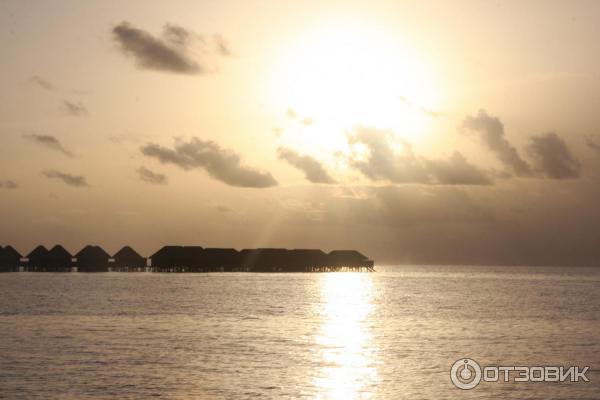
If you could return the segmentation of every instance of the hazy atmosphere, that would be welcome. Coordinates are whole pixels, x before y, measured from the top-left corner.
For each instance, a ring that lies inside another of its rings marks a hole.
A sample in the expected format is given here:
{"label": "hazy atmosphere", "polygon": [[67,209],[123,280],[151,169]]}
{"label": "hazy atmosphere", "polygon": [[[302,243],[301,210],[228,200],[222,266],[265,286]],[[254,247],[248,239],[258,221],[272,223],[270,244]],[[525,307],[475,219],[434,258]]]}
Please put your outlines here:
{"label": "hazy atmosphere", "polygon": [[38,244],[62,243],[71,253],[89,243],[98,243],[112,253],[127,243],[146,255],[166,244],[195,244],[210,247],[356,248],[383,264],[597,265],[600,258],[600,61],[599,1],[426,2],[418,1],[210,1],[46,2],[4,0],[0,2],[0,88],[0,243],[11,244],[24,255]]}

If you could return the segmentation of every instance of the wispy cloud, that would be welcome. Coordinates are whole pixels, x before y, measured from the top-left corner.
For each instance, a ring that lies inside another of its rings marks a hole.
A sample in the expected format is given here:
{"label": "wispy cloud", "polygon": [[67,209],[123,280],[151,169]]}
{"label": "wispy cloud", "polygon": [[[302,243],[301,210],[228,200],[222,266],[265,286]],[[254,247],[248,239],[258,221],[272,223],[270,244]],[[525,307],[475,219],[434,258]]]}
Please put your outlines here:
{"label": "wispy cloud", "polygon": [[47,170],[42,172],[45,177],[51,179],[57,179],[69,186],[81,188],[82,187],[89,187],[85,177],[81,175],[74,175],[62,172],[55,170]]}
{"label": "wispy cloud", "polygon": [[61,102],[61,108],[67,115],[76,116],[86,116],[88,113],[87,109],[82,102],[74,102],[64,99]]}
{"label": "wispy cloud", "polygon": [[7,179],[3,179],[5,180],[0,180],[0,189],[16,189],[19,187],[17,183],[14,181]]}
{"label": "wispy cloud", "polygon": [[60,152],[65,155],[69,157],[74,157],[74,154],[61,143],[56,137],[51,135],[31,134],[22,135],[24,138],[52,150]]}
{"label": "wispy cloud", "polygon": [[327,172],[321,163],[312,157],[305,155],[301,155],[293,150],[284,148],[278,148],[278,154],[279,158],[286,161],[291,165],[297,168],[303,172],[307,180],[314,183],[321,183],[332,184],[336,182]]}
{"label": "wispy cloud", "polygon": [[147,168],[142,166],[142,167],[138,168],[137,171],[139,178],[143,181],[147,183],[161,185],[166,185],[168,182],[168,178],[166,175],[154,172]]}
{"label": "wispy cloud", "polygon": [[240,155],[230,150],[221,148],[218,144],[212,141],[206,141],[195,137],[186,142],[181,140],[177,140],[173,149],[150,143],[141,148],[141,152],[145,155],[156,159],[165,164],[174,164],[185,170],[197,168],[204,170],[213,178],[232,186],[259,188],[271,187],[278,184],[270,173],[261,171],[242,165]]}
{"label": "wispy cloud", "polygon": [[55,85],[38,75],[35,75],[30,77],[28,81],[32,84],[37,86],[45,90],[51,91],[55,91],[56,89]]}
{"label": "wispy cloud", "polygon": [[113,38],[120,46],[121,51],[126,55],[134,58],[139,68],[157,70],[185,74],[197,74],[205,71],[189,54],[189,46],[192,34],[184,28],[172,25],[166,25],[163,29],[162,38],[158,38],[143,30],[135,27],[124,21],[112,29]]}
{"label": "wispy cloud", "polygon": [[222,35],[217,34],[212,36],[215,44],[217,53],[223,56],[228,56],[232,55],[232,52],[229,43],[224,39]]}

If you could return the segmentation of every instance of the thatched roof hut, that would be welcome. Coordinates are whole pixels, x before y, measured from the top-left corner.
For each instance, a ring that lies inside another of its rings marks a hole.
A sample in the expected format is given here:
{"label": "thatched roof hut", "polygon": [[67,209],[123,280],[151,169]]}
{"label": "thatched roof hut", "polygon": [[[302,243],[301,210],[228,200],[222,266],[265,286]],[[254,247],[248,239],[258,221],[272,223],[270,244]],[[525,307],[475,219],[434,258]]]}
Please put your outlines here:
{"label": "thatched roof hut", "polygon": [[256,272],[271,272],[280,271],[290,262],[288,249],[279,248],[259,248],[257,249],[243,249],[239,254],[240,266],[242,270]]}
{"label": "thatched roof hut", "polygon": [[203,267],[209,270],[214,270],[221,269],[224,271],[231,271],[237,268],[239,263],[238,260],[238,250],[231,248],[205,248],[203,255]]}
{"label": "thatched roof hut", "polygon": [[327,254],[318,249],[294,249],[289,251],[288,256],[289,262],[285,266],[284,271],[293,272],[300,272],[314,270],[312,269],[327,266],[327,260],[328,262]]}
{"label": "thatched roof hut", "polygon": [[63,271],[69,271],[72,266],[72,256],[65,248],[60,245],[55,245],[51,250],[46,253],[45,261],[42,265],[43,270],[48,271],[54,272]]}
{"label": "thatched roof hut", "polygon": [[146,268],[146,259],[129,246],[125,246],[120,250],[113,256],[114,262],[114,266],[118,268],[125,268],[123,267],[132,268]]}
{"label": "thatched roof hut", "polygon": [[372,267],[374,262],[364,255],[356,250],[335,250],[330,252],[327,256],[328,260],[328,264],[335,267]]}
{"label": "thatched roof hut", "polygon": [[200,268],[202,264],[203,248],[199,246],[165,246],[150,257],[152,268],[156,270],[174,270],[178,271],[189,270],[194,270]]}
{"label": "thatched roof hut", "polygon": [[76,254],[76,264],[79,272],[107,272],[109,264],[110,255],[99,246],[91,245],[87,245]]}
{"label": "thatched roof hut", "polygon": [[21,264],[22,255],[18,252],[11,246],[1,247],[0,245],[0,272],[9,272],[18,271]]}

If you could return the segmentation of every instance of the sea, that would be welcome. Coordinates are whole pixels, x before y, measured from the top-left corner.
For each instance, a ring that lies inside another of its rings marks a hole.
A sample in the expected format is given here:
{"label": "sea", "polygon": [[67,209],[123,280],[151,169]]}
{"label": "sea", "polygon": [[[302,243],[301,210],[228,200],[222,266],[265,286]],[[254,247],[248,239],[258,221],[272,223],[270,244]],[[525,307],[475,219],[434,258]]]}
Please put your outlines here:
{"label": "sea", "polygon": [[[461,266],[388,266],[371,273],[216,273],[194,274],[158,273],[0,273],[0,399],[421,399],[600,399],[600,268],[493,267]],[[545,368],[578,367],[587,379],[561,382],[540,381],[534,371],[548,372]],[[471,383],[478,367],[484,375],[472,389],[460,389],[453,381],[451,371],[454,362],[462,363],[468,358]],[[532,374],[536,381],[516,382],[510,368],[506,383],[502,372],[495,382],[493,373],[501,368],[521,367],[519,374]]]}

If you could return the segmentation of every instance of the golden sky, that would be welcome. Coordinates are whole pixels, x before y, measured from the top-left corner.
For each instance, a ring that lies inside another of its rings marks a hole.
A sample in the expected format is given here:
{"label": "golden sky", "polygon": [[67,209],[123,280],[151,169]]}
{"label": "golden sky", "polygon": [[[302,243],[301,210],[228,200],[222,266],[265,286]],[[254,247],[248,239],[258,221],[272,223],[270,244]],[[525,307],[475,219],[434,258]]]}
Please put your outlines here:
{"label": "golden sky", "polygon": [[413,1],[97,1],[4,1],[0,3],[0,222],[0,241],[25,253],[38,244],[63,243],[72,253],[88,243],[98,243],[112,253],[128,243],[146,255],[164,244],[193,244],[215,247],[357,248],[382,263],[595,264],[599,258],[600,201],[600,56],[600,3],[593,1]]}

